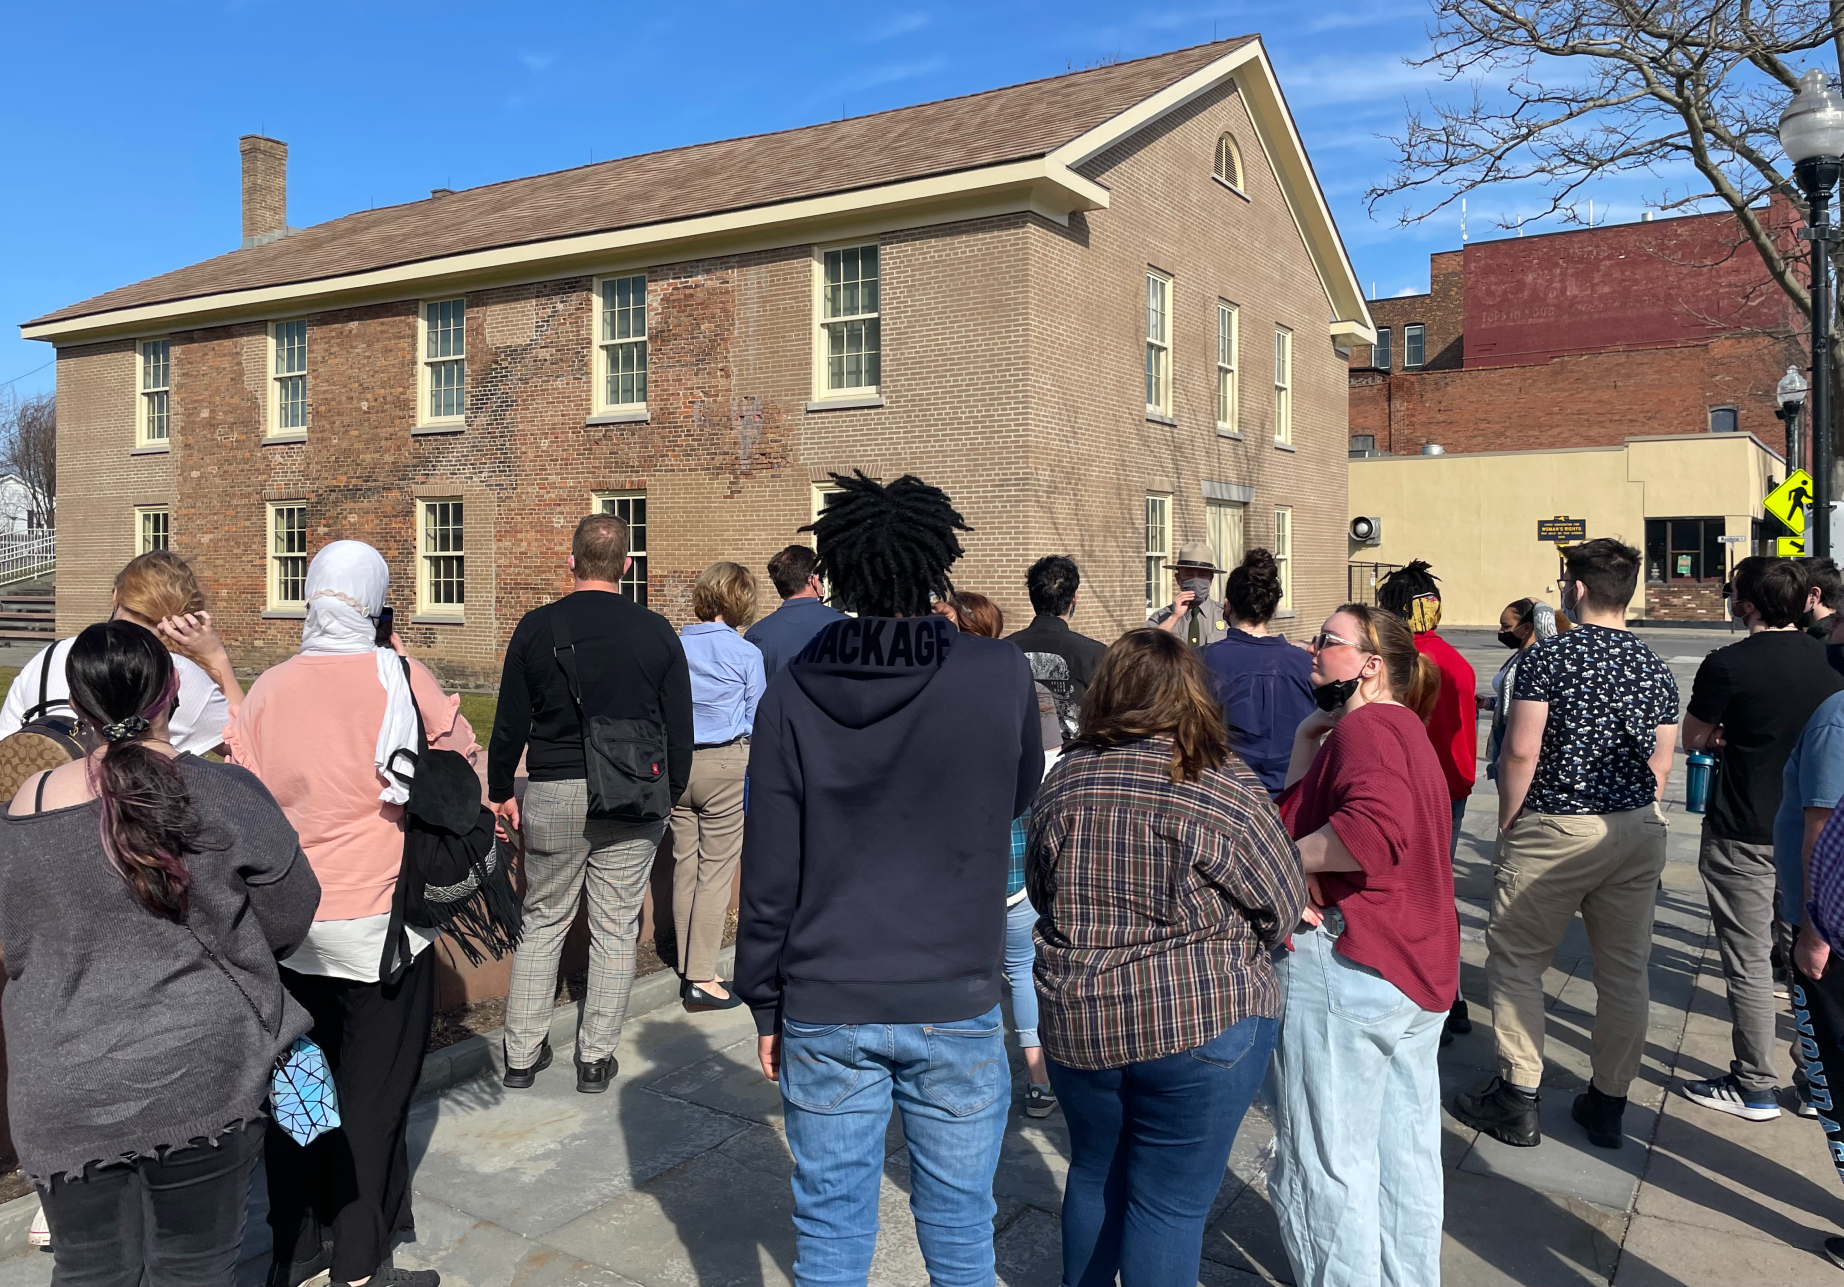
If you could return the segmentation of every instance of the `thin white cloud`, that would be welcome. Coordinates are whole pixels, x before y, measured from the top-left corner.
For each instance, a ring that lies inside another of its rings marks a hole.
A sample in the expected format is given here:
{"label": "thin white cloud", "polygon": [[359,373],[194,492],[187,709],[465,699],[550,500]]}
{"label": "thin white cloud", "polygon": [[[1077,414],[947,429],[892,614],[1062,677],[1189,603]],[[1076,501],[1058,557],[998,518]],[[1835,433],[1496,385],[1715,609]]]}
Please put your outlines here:
{"label": "thin white cloud", "polygon": [[1414,296],[1425,292],[1413,287],[1405,287],[1394,292],[1391,298],[1400,298]]}
{"label": "thin white cloud", "polygon": [[944,69],[947,65],[945,58],[935,57],[917,61],[874,65],[836,83],[835,90],[842,92],[860,91],[889,84],[926,77]]}
{"label": "thin white cloud", "polygon": [[925,12],[909,12],[895,15],[865,32],[859,37],[860,43],[876,43],[927,28],[932,22],[932,16]]}
{"label": "thin white cloud", "polygon": [[557,60],[555,54],[521,53],[518,58],[528,69],[534,72],[541,72],[552,66]]}

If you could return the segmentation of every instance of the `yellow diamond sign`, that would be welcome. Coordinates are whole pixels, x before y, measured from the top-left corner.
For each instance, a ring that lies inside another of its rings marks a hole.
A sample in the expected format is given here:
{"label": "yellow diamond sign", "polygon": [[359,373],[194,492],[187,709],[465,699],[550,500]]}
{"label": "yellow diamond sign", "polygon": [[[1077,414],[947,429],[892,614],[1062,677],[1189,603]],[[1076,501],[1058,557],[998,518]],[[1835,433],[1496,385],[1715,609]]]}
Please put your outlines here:
{"label": "yellow diamond sign", "polygon": [[1812,502],[1813,480],[1804,469],[1796,469],[1777,487],[1764,498],[1763,504],[1766,511],[1781,521],[1795,534],[1803,534],[1805,527],[1805,508]]}

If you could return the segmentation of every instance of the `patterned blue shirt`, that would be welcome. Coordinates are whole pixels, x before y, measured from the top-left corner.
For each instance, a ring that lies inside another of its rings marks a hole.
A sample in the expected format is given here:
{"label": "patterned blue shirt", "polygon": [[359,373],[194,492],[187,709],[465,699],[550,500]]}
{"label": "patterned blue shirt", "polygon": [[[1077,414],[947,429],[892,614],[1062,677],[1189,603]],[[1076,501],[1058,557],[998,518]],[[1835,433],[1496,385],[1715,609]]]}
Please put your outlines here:
{"label": "patterned blue shirt", "polygon": [[756,710],[766,684],[762,652],[724,622],[701,622],[685,626],[680,633],[689,668],[693,705],[695,741],[699,744],[723,743],[751,733]]}

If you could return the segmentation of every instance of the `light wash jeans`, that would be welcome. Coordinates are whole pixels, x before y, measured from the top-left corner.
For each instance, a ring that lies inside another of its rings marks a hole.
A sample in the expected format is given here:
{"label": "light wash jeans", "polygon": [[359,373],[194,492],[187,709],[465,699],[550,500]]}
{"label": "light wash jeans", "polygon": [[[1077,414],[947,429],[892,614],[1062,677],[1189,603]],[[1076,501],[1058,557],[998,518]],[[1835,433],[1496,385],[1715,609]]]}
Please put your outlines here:
{"label": "light wash jeans", "polygon": [[1034,983],[1035,944],[1033,934],[1038,915],[1027,895],[1007,909],[1004,967],[1012,1003],[1014,1024],[1021,1048],[1036,1048],[1042,1046],[1038,1035],[1039,1005]]}
{"label": "light wash jeans", "polygon": [[991,1287],[995,1280],[992,1223],[996,1210],[991,1188],[1007,1119],[1010,1080],[999,1008],[978,1017],[940,1024],[810,1025],[784,1020],[781,1079],[787,1140],[796,1165],[792,1181],[797,1254],[793,1272],[797,1286],[867,1283],[876,1241],[885,1136],[893,1102],[900,1113],[910,1155],[911,1205],[931,1287]]}
{"label": "light wash jeans", "polygon": [[1437,1052],[1445,1011],[1424,1011],[1381,975],[1338,954],[1324,928],[1296,932],[1293,951],[1279,964],[1285,1007],[1266,1092],[1276,1113],[1277,1157],[1268,1190],[1299,1287],[1428,1287],[1439,1282],[1443,1209]]}

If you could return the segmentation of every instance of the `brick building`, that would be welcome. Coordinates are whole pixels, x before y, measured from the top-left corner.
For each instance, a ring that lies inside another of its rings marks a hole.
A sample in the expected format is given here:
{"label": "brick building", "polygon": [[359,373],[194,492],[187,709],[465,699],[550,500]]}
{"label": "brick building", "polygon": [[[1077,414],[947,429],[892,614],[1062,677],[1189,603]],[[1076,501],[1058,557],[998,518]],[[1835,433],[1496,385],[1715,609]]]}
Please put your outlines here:
{"label": "brick building", "polygon": [[[1371,302],[1378,340],[1353,350],[1349,371],[1351,454],[1415,455],[1437,445],[1444,453],[1518,453],[1621,447],[1638,439],[1709,433],[1749,434],[1777,456],[1783,478],[1786,437],[1774,388],[1790,365],[1807,366],[1807,326],[1726,212],[1487,241],[1430,256],[1430,293]],[[1721,535],[1747,536],[1749,548],[1764,540],[1758,503],[1752,520],[1680,508],[1654,481],[1643,529],[1618,533],[1647,551],[1647,600],[1639,614],[1649,620],[1723,620]],[[1763,215],[1789,254],[1797,254],[1797,215],[1778,200]],[[1521,528],[1502,540],[1529,540]],[[1496,534],[1475,532],[1471,539],[1500,539]]]}
{"label": "brick building", "polygon": [[297,646],[304,562],[326,540],[355,536],[385,552],[405,640],[456,683],[495,682],[503,642],[521,614],[562,591],[569,530],[594,505],[631,518],[638,558],[627,591],[681,622],[693,576],[717,557],[760,566],[816,512],[830,471],[913,472],[948,489],[974,529],[956,580],[994,595],[1022,625],[1024,566],[1043,552],[1070,552],[1085,570],[1078,628],[1109,639],[1169,591],[1157,566],[1182,540],[1212,539],[1225,559],[1261,543],[1288,557],[1293,609],[1315,621],[1344,594],[1346,358],[1373,337],[1365,304],[1258,37],[1244,37],[999,90],[769,135],[700,145],[454,192],[297,230],[286,227],[283,144],[245,138],[243,248],[35,319],[24,333],[57,345],[60,412],[60,629],[67,631],[106,612],[111,573],[137,550],[167,543],[194,557],[240,664],[271,663]]}

